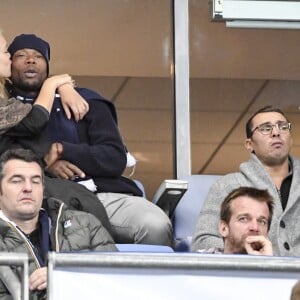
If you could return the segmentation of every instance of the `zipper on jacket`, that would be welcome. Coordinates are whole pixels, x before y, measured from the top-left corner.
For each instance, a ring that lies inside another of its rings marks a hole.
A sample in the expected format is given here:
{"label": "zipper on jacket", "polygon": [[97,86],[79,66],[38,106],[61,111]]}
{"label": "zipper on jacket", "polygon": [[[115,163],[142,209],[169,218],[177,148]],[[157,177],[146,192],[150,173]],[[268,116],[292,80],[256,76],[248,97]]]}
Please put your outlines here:
{"label": "zipper on jacket", "polygon": [[24,242],[25,240],[25,244],[31,254],[33,258],[37,268],[40,268],[41,266],[32,248],[33,247],[26,237],[25,237],[19,232],[17,228],[16,228],[11,224],[9,222],[5,222],[16,232],[17,232],[17,234],[21,237]]}
{"label": "zipper on jacket", "polygon": [[56,222],[55,235],[55,251],[58,252],[59,252],[60,249],[59,248],[58,233],[59,221],[61,217],[62,211],[62,209],[64,205],[64,203],[61,203],[60,207],[59,208]]}

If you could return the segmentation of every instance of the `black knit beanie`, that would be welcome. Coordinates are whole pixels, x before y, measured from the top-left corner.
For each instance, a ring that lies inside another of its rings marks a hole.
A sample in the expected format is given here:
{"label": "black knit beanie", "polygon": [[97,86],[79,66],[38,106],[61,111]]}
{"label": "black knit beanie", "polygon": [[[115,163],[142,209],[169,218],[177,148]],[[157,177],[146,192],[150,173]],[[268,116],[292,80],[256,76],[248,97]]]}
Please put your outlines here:
{"label": "black knit beanie", "polygon": [[50,47],[49,43],[33,34],[22,34],[16,37],[15,37],[11,44],[9,45],[8,50],[12,57],[16,51],[27,48],[36,50],[37,51],[41,53],[45,59],[47,64],[47,74],[49,74],[50,49]]}

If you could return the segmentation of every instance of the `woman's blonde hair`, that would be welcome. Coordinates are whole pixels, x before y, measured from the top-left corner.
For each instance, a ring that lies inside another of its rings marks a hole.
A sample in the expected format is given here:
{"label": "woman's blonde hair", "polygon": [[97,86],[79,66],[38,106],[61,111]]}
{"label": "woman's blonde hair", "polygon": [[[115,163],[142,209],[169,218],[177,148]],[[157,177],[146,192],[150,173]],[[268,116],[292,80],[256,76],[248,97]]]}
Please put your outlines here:
{"label": "woman's blonde hair", "polygon": [[6,79],[2,77],[2,79],[0,76],[0,98],[4,99],[8,98],[8,94],[6,89],[5,87],[5,83]]}

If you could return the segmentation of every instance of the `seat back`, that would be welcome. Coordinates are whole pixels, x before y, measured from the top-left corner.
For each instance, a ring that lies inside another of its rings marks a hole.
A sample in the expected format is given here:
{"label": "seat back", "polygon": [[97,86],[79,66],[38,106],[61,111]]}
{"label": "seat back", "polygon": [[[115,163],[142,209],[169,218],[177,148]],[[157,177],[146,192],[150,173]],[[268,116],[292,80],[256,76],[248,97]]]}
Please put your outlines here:
{"label": "seat back", "polygon": [[180,201],[174,212],[173,225],[174,229],[175,251],[189,251],[191,241],[195,228],[200,211],[204,203],[206,197],[211,186],[216,180],[222,177],[221,175],[192,175],[181,179],[188,180],[188,189]]}
{"label": "seat back", "polygon": [[145,188],[142,182],[136,179],[133,179],[133,180],[138,187],[142,192],[144,198],[147,198]]}
{"label": "seat back", "polygon": [[117,249],[121,252],[141,252],[160,253],[167,253],[174,252],[172,248],[167,246],[159,245],[138,244],[137,244],[116,244]]}

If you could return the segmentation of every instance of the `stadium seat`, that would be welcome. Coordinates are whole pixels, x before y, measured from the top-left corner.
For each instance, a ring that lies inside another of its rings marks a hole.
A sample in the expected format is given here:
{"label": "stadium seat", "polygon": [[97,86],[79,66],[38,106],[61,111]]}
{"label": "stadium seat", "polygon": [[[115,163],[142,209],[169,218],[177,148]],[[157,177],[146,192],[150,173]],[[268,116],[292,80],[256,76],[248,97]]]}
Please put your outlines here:
{"label": "stadium seat", "polygon": [[133,179],[133,180],[136,184],[138,187],[142,192],[144,198],[147,198],[146,192],[144,186],[142,182],[136,179]]}
{"label": "stadium seat", "polygon": [[211,186],[217,179],[221,178],[221,175],[192,175],[181,179],[188,181],[188,188],[186,192],[183,196],[176,208],[174,214],[173,220],[175,247],[175,251],[189,252],[191,240],[197,222],[198,216],[205,200],[207,194]]}
{"label": "stadium seat", "polygon": [[[174,248],[175,252],[189,252],[192,238],[200,211],[211,186],[216,180],[222,177],[221,175],[196,175],[192,175],[179,179],[182,181],[188,181],[187,190],[183,195],[175,209],[172,217],[172,221],[174,230]],[[143,245],[139,244],[118,244],[119,251],[136,252],[171,252],[173,251],[170,247],[162,248],[166,246]],[[140,181],[134,180],[143,191],[145,194],[145,189]],[[153,203],[157,202],[154,194]]]}
{"label": "stadium seat", "polygon": [[146,252],[159,253],[174,252],[172,248],[167,246],[160,245],[156,245],[138,244],[116,244],[117,247],[120,252]]}

